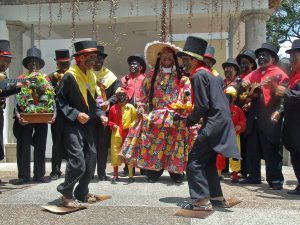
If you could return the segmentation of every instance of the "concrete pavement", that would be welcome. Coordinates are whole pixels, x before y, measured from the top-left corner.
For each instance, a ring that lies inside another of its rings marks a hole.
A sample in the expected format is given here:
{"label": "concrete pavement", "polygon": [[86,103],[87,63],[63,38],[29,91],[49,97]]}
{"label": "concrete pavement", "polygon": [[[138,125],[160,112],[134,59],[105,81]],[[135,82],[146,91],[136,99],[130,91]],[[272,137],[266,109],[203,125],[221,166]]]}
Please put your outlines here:
{"label": "concrete pavement", "polygon": [[[284,224],[300,224],[300,215],[299,211],[300,207],[300,197],[291,197],[286,194],[287,190],[295,187],[296,181],[291,167],[284,167],[283,169],[286,181],[285,180],[284,190],[276,191],[269,189],[266,183],[254,186],[238,185],[233,185],[227,178],[222,184],[224,195],[230,197],[234,196],[244,201],[233,208],[227,210],[221,209],[217,209],[213,215],[204,220],[179,217],[173,216],[178,208],[177,204],[189,199],[188,186],[186,181],[180,185],[174,184],[169,178],[168,173],[164,173],[163,177],[156,183],[147,183],[144,176],[137,176],[135,183],[127,184],[127,178],[121,178],[120,182],[114,185],[107,181],[101,181],[93,180],[90,186],[91,193],[99,194],[112,195],[112,199],[92,205],[87,209],[73,213],[64,215],[58,215],[49,213],[42,210],[41,205],[52,204],[58,201],[60,195],[56,190],[57,185],[64,180],[62,178],[47,184],[31,184],[23,188],[17,189],[9,189],[0,195],[0,224],[95,224],[187,224],[191,224],[195,225],[202,224]],[[16,164],[7,164],[0,164],[0,177],[5,181],[16,177]],[[50,171],[50,164],[47,162],[47,171]]]}

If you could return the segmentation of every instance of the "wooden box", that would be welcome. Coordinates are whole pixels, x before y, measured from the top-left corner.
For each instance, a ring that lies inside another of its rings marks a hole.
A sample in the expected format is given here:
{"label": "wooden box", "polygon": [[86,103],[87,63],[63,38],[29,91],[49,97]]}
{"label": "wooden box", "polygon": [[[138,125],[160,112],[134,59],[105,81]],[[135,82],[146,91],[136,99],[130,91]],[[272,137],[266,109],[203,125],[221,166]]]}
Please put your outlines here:
{"label": "wooden box", "polygon": [[21,115],[24,119],[26,122],[31,123],[50,123],[52,118],[54,114],[52,113],[21,113]]}

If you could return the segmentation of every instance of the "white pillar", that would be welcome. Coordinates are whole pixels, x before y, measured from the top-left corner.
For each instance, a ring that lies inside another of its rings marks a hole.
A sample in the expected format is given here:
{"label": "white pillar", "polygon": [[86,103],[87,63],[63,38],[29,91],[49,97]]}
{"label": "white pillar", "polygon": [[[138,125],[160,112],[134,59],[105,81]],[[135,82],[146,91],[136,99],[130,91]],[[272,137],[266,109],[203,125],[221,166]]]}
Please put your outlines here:
{"label": "white pillar", "polygon": [[[15,59],[13,59],[10,65],[9,76],[11,78],[15,78],[23,73],[22,58],[23,60],[23,34],[27,28],[22,22],[18,21],[6,21],[6,25],[8,29],[11,51]],[[16,145],[16,140],[13,134],[13,125],[14,119],[13,121],[14,101],[14,97],[12,96],[7,99],[6,114],[5,119],[7,126],[4,132],[7,138],[7,142],[5,142],[6,161],[10,162],[15,161]]]}
{"label": "white pillar", "polygon": [[270,18],[271,12],[272,11],[266,10],[251,10],[247,11],[242,12],[242,19],[245,23],[245,48],[254,50],[260,47],[262,43],[266,42],[266,23],[269,18]]}

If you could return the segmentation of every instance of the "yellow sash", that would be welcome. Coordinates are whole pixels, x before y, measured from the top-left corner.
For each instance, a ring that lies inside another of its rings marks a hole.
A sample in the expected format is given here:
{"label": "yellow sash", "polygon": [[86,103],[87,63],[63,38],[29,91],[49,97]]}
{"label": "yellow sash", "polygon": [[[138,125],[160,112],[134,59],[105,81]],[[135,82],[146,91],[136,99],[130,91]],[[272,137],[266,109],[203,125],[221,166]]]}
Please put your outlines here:
{"label": "yellow sash", "polygon": [[[102,68],[97,74],[95,73],[97,80],[100,81],[105,88],[106,89],[108,89],[117,79],[117,78],[110,70],[103,66]],[[101,91],[99,87],[97,85],[97,91],[98,95],[101,95]]]}
{"label": "yellow sash", "polygon": [[87,106],[89,106],[88,103],[87,94],[87,90],[89,91],[93,98],[95,98],[96,88],[96,77],[92,70],[90,70],[86,71],[86,74],[83,73],[77,65],[72,65],[66,73],[71,73],[75,79],[78,85],[80,91],[84,99]]}

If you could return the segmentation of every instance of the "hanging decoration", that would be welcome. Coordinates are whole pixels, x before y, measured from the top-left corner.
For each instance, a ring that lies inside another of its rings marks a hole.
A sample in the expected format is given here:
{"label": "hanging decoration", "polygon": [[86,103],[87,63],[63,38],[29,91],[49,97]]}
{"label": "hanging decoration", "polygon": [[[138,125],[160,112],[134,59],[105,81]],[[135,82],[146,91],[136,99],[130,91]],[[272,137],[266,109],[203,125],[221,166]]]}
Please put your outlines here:
{"label": "hanging decoration", "polygon": [[[75,41],[76,34],[75,27],[75,21],[77,16],[79,20],[79,7],[80,3],[79,0],[70,0],[70,7],[72,23],[71,28],[71,40],[73,44]],[[74,52],[74,49],[73,50]]]}
{"label": "hanging decoration", "polygon": [[167,28],[167,0],[162,0],[162,4],[161,19],[160,37],[160,41],[165,42],[167,41],[167,31],[168,33]]}
{"label": "hanging decoration", "polygon": [[132,16],[134,9],[134,0],[130,0],[130,10],[129,15]]}
{"label": "hanging decoration", "polygon": [[193,0],[187,0],[187,10],[189,11],[188,16],[188,28],[192,28],[192,23],[193,11],[193,7],[194,3]]}
{"label": "hanging decoration", "polygon": [[139,0],[136,0],[136,15],[139,16]]}
{"label": "hanging decoration", "polygon": [[52,7],[51,0],[49,0],[48,6],[49,16],[49,24],[48,26],[49,30],[48,37],[52,36],[51,35],[52,28],[53,22]]}
{"label": "hanging decoration", "polygon": [[173,40],[173,34],[172,19],[172,14],[173,4],[173,0],[169,0],[169,40],[172,44]]}
{"label": "hanging decoration", "polygon": [[153,9],[155,14],[155,30],[159,36],[158,32],[159,26],[158,16],[159,18],[158,4],[158,0],[155,0]]}
{"label": "hanging decoration", "polygon": [[62,0],[59,0],[59,5],[58,14],[58,18],[57,16],[58,21],[61,21],[62,19],[62,15],[63,15],[62,11],[63,5],[62,4]]}
{"label": "hanging decoration", "polygon": [[42,5],[39,1],[38,12],[38,45],[40,49],[41,30],[41,17]]}
{"label": "hanging decoration", "polygon": [[89,1],[89,7],[88,11],[92,14],[92,36],[93,40],[97,40],[96,33],[96,23],[95,18],[97,14],[97,10],[99,10],[98,0],[91,0],[93,1]]}

